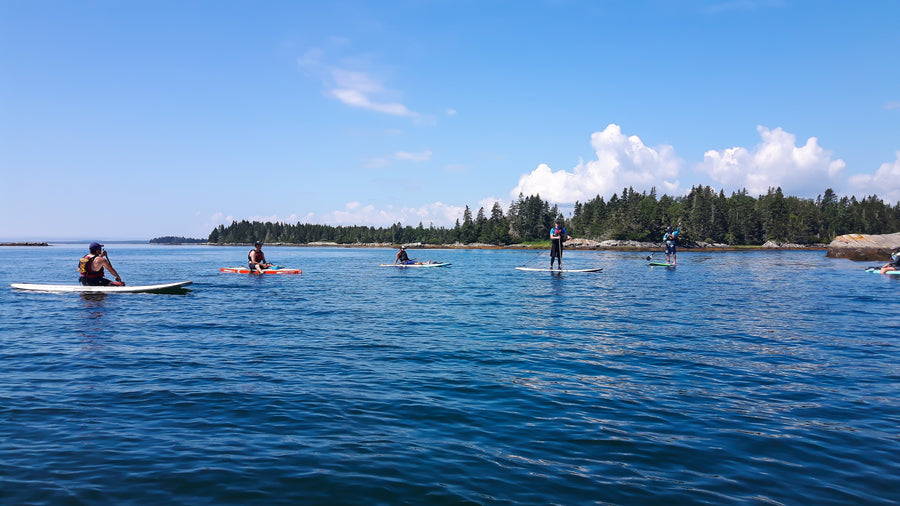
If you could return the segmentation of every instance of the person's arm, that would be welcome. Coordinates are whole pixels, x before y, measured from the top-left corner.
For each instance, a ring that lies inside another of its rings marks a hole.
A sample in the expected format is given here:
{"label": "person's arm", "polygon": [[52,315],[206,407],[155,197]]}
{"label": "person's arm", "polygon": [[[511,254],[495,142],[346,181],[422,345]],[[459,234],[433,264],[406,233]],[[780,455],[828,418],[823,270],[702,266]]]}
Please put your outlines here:
{"label": "person's arm", "polygon": [[112,266],[110,262],[108,261],[107,257],[107,253],[104,249],[100,257],[100,261],[101,267],[105,267],[114,277],[117,282],[121,282],[121,278],[117,272]]}

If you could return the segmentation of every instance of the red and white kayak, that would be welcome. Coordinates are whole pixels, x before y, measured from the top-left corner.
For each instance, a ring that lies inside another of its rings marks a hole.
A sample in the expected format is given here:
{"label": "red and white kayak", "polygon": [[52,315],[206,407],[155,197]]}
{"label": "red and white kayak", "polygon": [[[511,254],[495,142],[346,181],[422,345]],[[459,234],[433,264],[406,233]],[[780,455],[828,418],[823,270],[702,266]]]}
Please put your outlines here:
{"label": "red and white kayak", "polygon": [[[302,274],[302,269],[276,268],[271,268],[262,270],[262,274]],[[218,269],[222,272],[227,273],[251,274],[256,274],[256,270],[252,271],[246,267],[226,267]]]}

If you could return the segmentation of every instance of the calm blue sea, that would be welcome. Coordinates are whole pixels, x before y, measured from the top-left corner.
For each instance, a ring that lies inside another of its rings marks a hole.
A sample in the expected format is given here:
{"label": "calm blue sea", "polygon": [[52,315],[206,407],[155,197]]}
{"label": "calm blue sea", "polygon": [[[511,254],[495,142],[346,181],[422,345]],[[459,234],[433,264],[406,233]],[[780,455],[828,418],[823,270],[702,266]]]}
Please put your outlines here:
{"label": "calm blue sea", "polygon": [[394,250],[384,249],[265,247],[269,260],[305,270],[300,276],[255,276],[219,273],[217,268],[245,263],[247,247],[108,245],[111,261],[129,285],[194,280],[185,295],[120,294],[91,296],[17,292],[7,286],[13,282],[76,283],[76,264],[87,245],[62,245],[0,248],[0,504],[23,504],[243,504],[897,504],[900,493],[900,279],[863,273],[864,264],[825,258],[824,252],[680,252],[677,270],[648,266],[643,252],[566,252],[566,268],[603,266],[601,274],[522,273],[513,267],[548,265],[547,252],[491,250],[412,250],[412,257],[453,262],[450,268],[402,270],[377,266],[394,261]]}

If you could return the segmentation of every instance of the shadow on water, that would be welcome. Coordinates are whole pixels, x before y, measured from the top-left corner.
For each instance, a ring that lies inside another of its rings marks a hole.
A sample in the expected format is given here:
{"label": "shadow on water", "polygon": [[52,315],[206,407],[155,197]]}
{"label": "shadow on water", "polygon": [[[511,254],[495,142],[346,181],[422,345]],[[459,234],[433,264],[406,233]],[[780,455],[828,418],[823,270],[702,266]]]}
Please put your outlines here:
{"label": "shadow on water", "polygon": [[152,295],[157,294],[162,295],[186,295],[190,294],[193,290],[187,288],[181,287],[172,288],[156,291],[149,294]]}

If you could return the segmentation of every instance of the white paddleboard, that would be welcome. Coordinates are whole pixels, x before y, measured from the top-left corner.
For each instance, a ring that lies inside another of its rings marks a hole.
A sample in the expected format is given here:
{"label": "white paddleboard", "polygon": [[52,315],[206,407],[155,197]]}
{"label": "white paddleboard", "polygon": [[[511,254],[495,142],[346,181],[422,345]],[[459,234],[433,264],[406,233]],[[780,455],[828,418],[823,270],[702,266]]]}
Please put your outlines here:
{"label": "white paddleboard", "polygon": [[34,284],[28,283],[13,283],[9,287],[18,290],[58,293],[157,293],[169,291],[175,291],[193,283],[190,281],[183,281],[179,282],[153,285],[117,286],[95,286],[73,285]]}
{"label": "white paddleboard", "polygon": [[577,269],[558,269],[538,268],[516,267],[517,270],[535,272],[560,272],[564,273],[575,272],[598,272],[604,270],[601,268]]}

